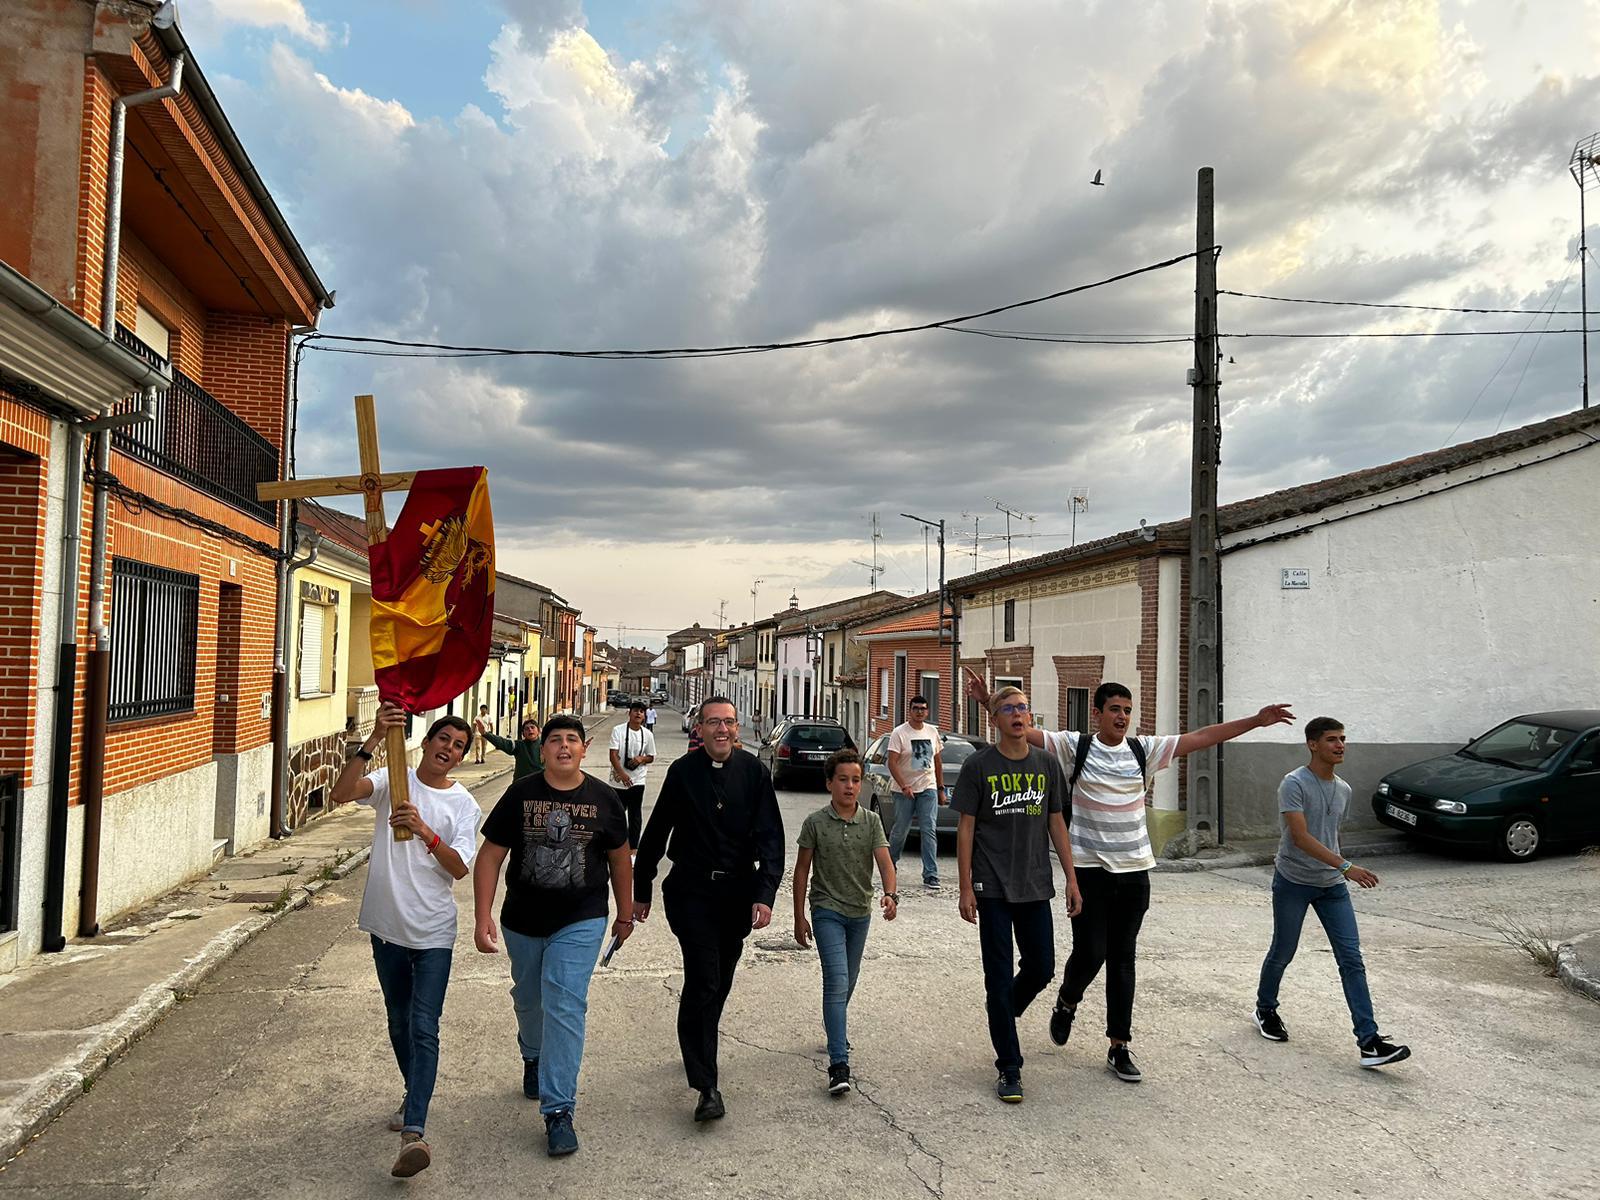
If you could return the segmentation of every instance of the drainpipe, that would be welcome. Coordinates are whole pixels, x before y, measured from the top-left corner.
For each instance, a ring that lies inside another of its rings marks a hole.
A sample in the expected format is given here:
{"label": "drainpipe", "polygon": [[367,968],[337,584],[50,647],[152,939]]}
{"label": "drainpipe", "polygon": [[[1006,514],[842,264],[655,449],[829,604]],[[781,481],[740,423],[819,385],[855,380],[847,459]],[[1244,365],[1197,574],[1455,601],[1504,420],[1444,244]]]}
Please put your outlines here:
{"label": "drainpipe", "polygon": [[[110,632],[105,609],[105,563],[108,499],[104,478],[110,471],[111,428],[153,417],[155,392],[147,390],[142,410],[91,423],[86,427],[96,431],[95,460],[97,473],[94,485],[89,600],[92,647],[87,658],[85,676],[86,702],[83,745],[81,798],[85,808],[79,936],[98,934],[98,889],[104,774],[104,754],[108,713]],[[113,102],[101,303],[101,330],[109,338],[115,338],[127,109],[178,95],[181,86],[185,57],[181,52],[172,59],[170,78],[167,85],[120,97]]]}

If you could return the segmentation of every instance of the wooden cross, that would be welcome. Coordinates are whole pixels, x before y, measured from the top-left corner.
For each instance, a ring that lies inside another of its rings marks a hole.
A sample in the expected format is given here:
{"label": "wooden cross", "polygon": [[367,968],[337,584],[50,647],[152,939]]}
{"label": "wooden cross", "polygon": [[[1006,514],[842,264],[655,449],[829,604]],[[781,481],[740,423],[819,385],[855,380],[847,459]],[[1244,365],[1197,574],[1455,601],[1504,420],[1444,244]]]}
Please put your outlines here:
{"label": "wooden cross", "polygon": [[[359,395],[354,398],[361,475],[289,480],[258,483],[257,496],[262,501],[360,495],[364,498],[368,545],[373,545],[387,541],[387,528],[383,498],[385,491],[403,491],[409,488],[415,476],[414,472],[381,473],[378,436],[373,395]],[[390,788],[391,808],[409,801],[408,769],[405,730],[401,727],[390,727],[385,734],[386,764]],[[410,840],[413,835],[409,828],[398,826],[393,829],[394,840]]]}

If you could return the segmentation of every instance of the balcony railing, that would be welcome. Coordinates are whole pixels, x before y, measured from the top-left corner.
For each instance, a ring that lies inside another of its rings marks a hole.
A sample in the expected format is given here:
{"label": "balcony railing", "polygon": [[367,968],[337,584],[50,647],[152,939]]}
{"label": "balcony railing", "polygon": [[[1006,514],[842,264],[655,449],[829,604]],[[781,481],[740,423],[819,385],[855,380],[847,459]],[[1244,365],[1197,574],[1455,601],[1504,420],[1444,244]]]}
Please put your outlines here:
{"label": "balcony railing", "polygon": [[[117,449],[268,524],[275,522],[274,506],[256,499],[256,484],[277,478],[279,454],[273,444],[189,377],[174,369],[172,387],[156,395],[153,420],[117,428],[112,439]],[[157,352],[119,324],[117,341],[152,363],[166,363]],[[138,411],[143,397],[134,395],[118,405],[118,413]]]}

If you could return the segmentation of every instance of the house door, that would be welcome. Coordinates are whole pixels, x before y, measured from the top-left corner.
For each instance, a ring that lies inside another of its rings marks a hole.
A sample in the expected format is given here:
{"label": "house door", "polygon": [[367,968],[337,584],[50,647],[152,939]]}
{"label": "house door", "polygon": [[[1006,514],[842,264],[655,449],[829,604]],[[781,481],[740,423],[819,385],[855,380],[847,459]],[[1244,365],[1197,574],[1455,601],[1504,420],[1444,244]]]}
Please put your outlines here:
{"label": "house door", "polygon": [[895,657],[895,689],[893,710],[895,725],[904,723],[907,697],[906,693],[907,671],[907,660],[904,652],[898,652]]}

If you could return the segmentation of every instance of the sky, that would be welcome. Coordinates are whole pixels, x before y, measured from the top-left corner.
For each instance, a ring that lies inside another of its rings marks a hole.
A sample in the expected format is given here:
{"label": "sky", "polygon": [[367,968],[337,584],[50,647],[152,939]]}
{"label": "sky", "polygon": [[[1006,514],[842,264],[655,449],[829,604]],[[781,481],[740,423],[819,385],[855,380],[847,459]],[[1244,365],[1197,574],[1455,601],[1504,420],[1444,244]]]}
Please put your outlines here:
{"label": "sky", "polygon": [[[1574,145],[1600,124],[1600,0],[1118,0],[1114,2],[757,0],[180,0],[180,20],[200,65],[336,303],[322,332],[451,344],[576,349],[765,344],[937,321],[1087,284],[1193,251],[1197,168],[1215,168],[1219,287],[1274,296],[1527,310],[1490,316],[1223,299],[1221,499],[1225,502],[1473,439],[1578,407],[1582,365],[1577,328],[1579,193],[1566,167]],[[501,568],[555,587],[610,639],[659,646],[666,630],[823,603],[867,590],[876,513],[883,587],[910,594],[937,580],[937,560],[906,513],[948,521],[951,576],[1005,562],[1008,507],[1016,558],[1069,544],[1073,489],[1086,489],[1079,541],[1187,514],[1192,343],[1099,346],[934,331],[810,349],[661,363],[524,358],[393,359],[307,350],[300,374],[299,475],[354,470],[353,394],[376,393],[385,467],[488,466]],[[1194,263],[1190,261],[972,324],[1037,336],[1186,338],[1193,332]],[[1247,334],[1514,330],[1516,335],[1433,338],[1261,338]]]}

